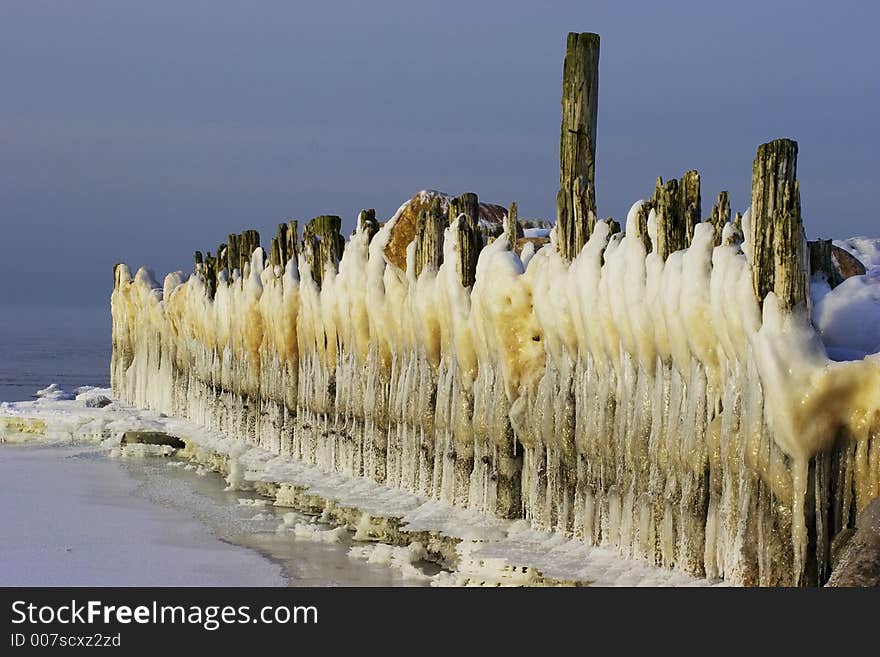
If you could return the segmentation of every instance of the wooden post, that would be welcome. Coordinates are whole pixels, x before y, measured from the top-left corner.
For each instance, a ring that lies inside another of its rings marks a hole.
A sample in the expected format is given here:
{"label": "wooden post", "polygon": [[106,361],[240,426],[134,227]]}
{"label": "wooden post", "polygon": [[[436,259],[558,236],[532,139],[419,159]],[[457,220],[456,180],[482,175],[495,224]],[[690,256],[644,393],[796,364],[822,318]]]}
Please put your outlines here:
{"label": "wooden post", "polygon": [[560,187],[557,197],[557,244],[561,256],[568,262],[575,257],[586,242],[596,222],[595,182],[595,164],[598,90],[599,35],[591,33],[568,33],[563,70],[562,115],[560,146]]}
{"label": "wooden post", "polygon": [[832,258],[832,239],[820,239],[808,242],[810,270],[810,275],[822,274],[824,275],[830,287],[834,288],[842,282],[842,278],[834,265]]}
{"label": "wooden post", "polygon": [[678,212],[683,221],[686,238],[685,246],[689,246],[693,239],[694,228],[702,221],[701,208],[700,176],[698,171],[690,170],[684,174],[679,183]]}
{"label": "wooden post", "polygon": [[504,235],[507,240],[511,251],[516,251],[516,247],[518,236],[518,206],[516,202],[512,202],[509,208],[504,224]]}
{"label": "wooden post", "polygon": [[458,216],[463,218],[458,224],[459,265],[458,269],[462,285],[466,288],[472,287],[475,281],[476,266],[480,250],[483,246],[483,240],[478,223],[478,199],[476,194],[469,193],[450,199],[449,212],[450,225]]}
{"label": "wooden post", "polygon": [[721,244],[723,230],[725,225],[730,219],[730,211],[729,196],[727,191],[721,191],[718,196],[716,204],[713,206],[710,217],[708,220],[712,225],[714,230],[714,241],[716,246]]}
{"label": "wooden post", "polygon": [[230,234],[227,239],[225,263],[228,272],[229,280],[231,280],[232,274],[234,269],[238,268],[238,235],[234,234]]}
{"label": "wooden post", "polygon": [[364,209],[359,213],[357,221],[357,231],[366,233],[367,237],[367,244],[370,243],[375,235],[379,230],[379,224],[376,219],[376,213],[375,209]]}
{"label": "wooden post", "polygon": [[440,198],[434,198],[428,207],[420,210],[416,224],[416,250],[415,273],[417,278],[426,267],[436,273],[443,261],[443,247],[444,231],[449,225],[447,215],[443,213]]}
{"label": "wooden post", "polygon": [[210,251],[205,254],[203,269],[204,279],[207,290],[208,297],[212,300],[215,296],[217,284],[218,264],[216,257],[212,256]]}
{"label": "wooden post", "polygon": [[271,241],[269,257],[272,266],[279,266],[283,269],[289,260],[296,255],[297,225],[297,221],[291,221],[287,223],[282,222],[278,224],[276,235]]}
{"label": "wooden post", "polygon": [[282,232],[281,227],[285,227],[286,228],[284,224],[280,224],[279,229],[275,237],[272,237],[270,241],[269,258],[270,267],[277,267],[282,260],[281,249],[282,249],[281,242],[281,237],[280,233]]}
{"label": "wooden post", "polygon": [[646,253],[652,252],[652,245],[647,226],[648,218],[653,207],[652,199],[643,202],[637,213],[637,219],[636,234],[642,241],[645,247]]}
{"label": "wooden post", "polygon": [[798,148],[795,140],[779,139],[759,146],[753,163],[751,213],[746,240],[748,244],[753,285],[757,299],[761,303],[771,290],[778,297],[783,308],[791,309],[802,304],[808,304],[809,296],[808,255],[803,225],[801,220],[799,186],[796,173]]}
{"label": "wooden post", "polygon": [[305,227],[303,233],[303,246],[304,252],[311,265],[313,279],[320,288],[327,264],[331,264],[335,267],[341,258],[344,249],[345,241],[340,233],[341,225],[341,217],[333,215],[322,215],[311,220]]}
{"label": "wooden post", "polygon": [[282,266],[286,266],[287,262],[292,259],[296,262],[299,251],[299,233],[297,220],[292,220],[288,222],[285,234]]}
{"label": "wooden post", "polygon": [[259,232],[251,229],[252,230],[246,230],[241,234],[242,244],[239,254],[239,267],[243,275],[245,271],[245,265],[250,263],[252,257],[255,250],[261,246],[261,240]]}
{"label": "wooden post", "polygon": [[736,212],[733,219],[732,223],[735,228],[742,234],[742,213]]}
{"label": "wooden post", "polygon": [[457,197],[449,199],[449,219],[450,225],[459,215],[464,214],[474,226],[478,226],[479,218],[479,204],[478,197],[475,193],[467,192]]}
{"label": "wooden post", "polygon": [[[701,208],[700,175],[695,169],[685,173],[680,180],[673,179],[664,183],[661,177],[657,178],[654,192],[651,197],[642,204],[637,215],[637,233],[644,243],[647,252],[656,251],[664,260],[673,252],[688,247],[693,239],[694,228],[701,220]],[[647,222],[652,208],[655,212],[657,233],[656,244],[652,244],[648,231]]]}
{"label": "wooden post", "polygon": [[671,253],[686,248],[692,240],[694,228],[700,221],[701,210],[700,191],[700,177],[697,171],[693,170],[685,173],[680,181],[673,179],[664,184],[662,178],[658,178],[654,194],[650,202],[656,214],[657,240],[654,249],[664,261]]}

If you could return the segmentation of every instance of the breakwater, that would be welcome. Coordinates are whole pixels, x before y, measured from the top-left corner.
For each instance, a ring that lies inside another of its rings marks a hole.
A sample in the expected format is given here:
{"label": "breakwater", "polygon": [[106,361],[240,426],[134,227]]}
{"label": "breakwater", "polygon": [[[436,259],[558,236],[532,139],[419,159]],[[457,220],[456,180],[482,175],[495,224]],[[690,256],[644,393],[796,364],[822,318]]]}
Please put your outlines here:
{"label": "breakwater", "polygon": [[563,77],[560,183],[557,221],[547,240],[529,238],[515,209],[481,204],[475,194],[419,193],[385,223],[365,209],[347,241],[336,215],[281,224],[265,250],[255,230],[231,236],[212,253],[196,253],[192,274],[172,273],[160,285],[147,270],[118,265],[114,270],[112,387],[119,399],[180,416],[292,458],[502,517],[525,517],[538,528],[555,530],[665,566],[746,585],[813,584],[828,579],[831,541],[880,490],[880,365],[875,358],[833,363],[811,323],[811,286],[818,279],[830,285],[840,276],[826,242],[807,243],[801,218],[796,143],[785,138],[759,146],[754,160],[750,209],[732,218],[726,191],[703,219],[699,173],[659,182],[649,197],[634,204],[623,222],[596,219],[594,181],[599,37],[570,34]]}

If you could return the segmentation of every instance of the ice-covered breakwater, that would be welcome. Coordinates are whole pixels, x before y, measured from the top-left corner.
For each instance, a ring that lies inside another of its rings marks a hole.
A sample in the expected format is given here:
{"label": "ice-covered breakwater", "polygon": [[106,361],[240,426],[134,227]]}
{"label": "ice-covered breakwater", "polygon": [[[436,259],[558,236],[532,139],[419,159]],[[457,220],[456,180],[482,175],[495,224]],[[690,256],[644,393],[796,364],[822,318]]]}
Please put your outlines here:
{"label": "ice-covered breakwater", "polygon": [[[832,362],[811,322],[811,284],[827,292],[841,273],[827,244],[805,242],[796,174],[797,144],[785,139],[760,146],[754,163],[751,209],[732,220],[725,192],[706,221],[701,220],[699,174],[659,184],[651,197],[632,206],[621,233],[616,221],[596,221],[592,188],[592,159],[565,158],[566,149],[592,150],[595,128],[583,114],[567,112],[564,94],[559,218],[546,246],[524,239],[514,211],[492,219],[471,193],[455,198],[421,192],[383,225],[365,210],[348,242],[341,237],[339,217],[324,216],[308,222],[300,238],[296,223],[282,224],[267,254],[254,231],[232,236],[213,255],[197,253],[194,274],[170,273],[161,287],[147,270],[116,266],[113,296],[113,393],[130,403],[174,414],[327,470],[365,477],[448,503],[529,521],[675,569],[747,585],[806,584],[822,581],[829,575],[831,541],[880,490],[880,358]],[[573,35],[563,76],[586,74],[568,61],[590,44]]]}

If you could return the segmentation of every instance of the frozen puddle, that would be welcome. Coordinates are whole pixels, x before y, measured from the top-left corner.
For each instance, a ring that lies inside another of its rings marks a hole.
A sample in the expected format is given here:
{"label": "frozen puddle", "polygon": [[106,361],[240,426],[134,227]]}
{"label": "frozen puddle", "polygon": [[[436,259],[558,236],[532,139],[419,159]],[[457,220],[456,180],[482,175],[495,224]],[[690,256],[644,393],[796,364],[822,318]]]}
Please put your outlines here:
{"label": "frozen puddle", "polygon": [[0,478],[4,483],[0,500],[0,554],[0,585],[5,586],[376,586],[425,585],[428,577],[408,576],[400,570],[349,558],[350,533],[341,529],[331,541],[308,540],[309,517],[266,505],[267,501],[245,491],[224,491],[225,482],[219,475],[187,469],[183,462],[165,458],[129,456],[123,459],[110,459],[106,450],[93,444],[0,444]]}

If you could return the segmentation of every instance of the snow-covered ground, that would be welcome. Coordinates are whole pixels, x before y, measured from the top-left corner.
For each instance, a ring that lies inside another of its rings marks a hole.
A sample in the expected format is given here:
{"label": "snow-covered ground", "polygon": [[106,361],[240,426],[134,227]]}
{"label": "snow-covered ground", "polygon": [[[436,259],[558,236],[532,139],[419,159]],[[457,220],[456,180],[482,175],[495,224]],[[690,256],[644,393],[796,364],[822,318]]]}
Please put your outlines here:
{"label": "snow-covered ground", "polygon": [[[17,529],[4,535],[3,541],[16,545],[13,558],[5,562],[0,574],[4,584],[284,584],[286,574],[277,564],[229,543],[247,546],[276,558],[281,544],[310,551],[300,565],[315,570],[305,583],[348,583],[361,577],[361,584],[526,584],[549,580],[608,585],[706,585],[710,582],[656,567],[643,561],[626,559],[613,549],[591,547],[555,534],[534,531],[523,521],[508,521],[435,502],[361,478],[321,472],[317,467],[279,457],[183,420],[109,401],[110,390],[85,388],[74,395],[50,385],[35,402],[0,403],[0,451],[0,473],[5,479],[2,523]],[[397,518],[406,532],[431,532],[458,538],[458,570],[433,572],[425,566],[426,548],[416,541],[403,548],[370,541],[352,542],[351,533],[272,506],[272,501],[248,492],[260,481],[303,489],[332,506],[360,509],[363,521]],[[218,504],[208,513],[191,488],[168,476],[174,470],[217,478],[195,464],[175,459],[143,459],[143,446],[119,449],[119,437],[127,430],[154,430],[185,438],[188,453],[199,461],[220,454],[229,462],[225,493],[235,495],[236,503]],[[130,463],[132,452],[138,464],[134,475],[117,467],[107,454],[118,456],[120,463]],[[344,574],[355,568],[374,568],[371,576]],[[261,533],[245,521],[263,523],[273,531]],[[326,575],[327,568],[346,576],[335,579]],[[338,559],[341,549],[348,561]],[[61,515],[55,525],[48,520]]]}

